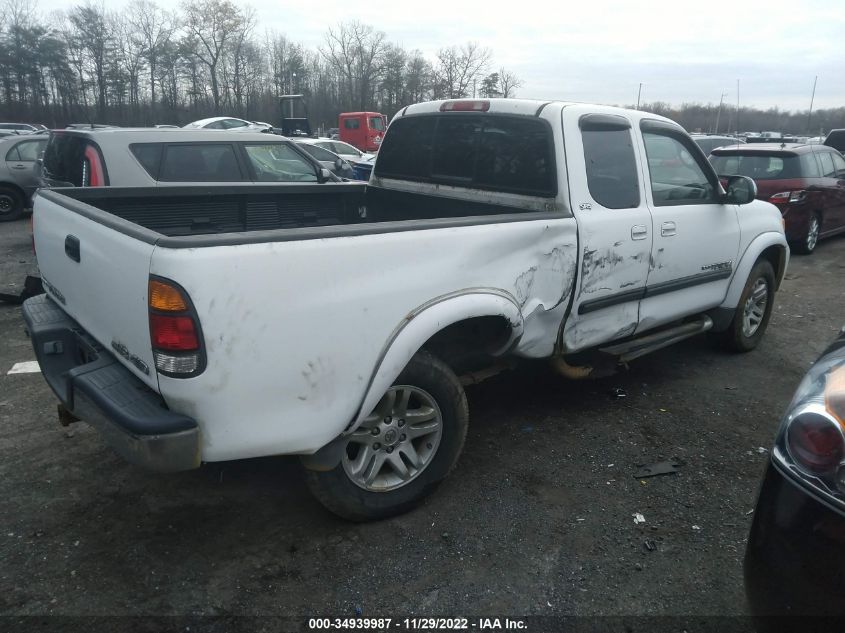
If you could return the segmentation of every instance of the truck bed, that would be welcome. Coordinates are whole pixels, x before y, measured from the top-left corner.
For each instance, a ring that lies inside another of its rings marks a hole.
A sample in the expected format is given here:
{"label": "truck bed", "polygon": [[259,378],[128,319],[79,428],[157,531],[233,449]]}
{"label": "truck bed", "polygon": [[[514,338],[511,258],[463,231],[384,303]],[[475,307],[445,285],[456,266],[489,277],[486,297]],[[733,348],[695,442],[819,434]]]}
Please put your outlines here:
{"label": "truck bed", "polygon": [[[243,186],[225,187],[135,188],[71,188],[40,191],[40,195],[69,209],[145,241],[160,243],[160,237],[210,236],[224,234],[303,229],[421,220],[493,217],[499,222],[507,220],[501,216],[514,214],[520,219],[533,210],[509,205],[469,201],[445,197],[397,191],[357,184],[332,184],[328,185]],[[303,240],[306,236],[299,231],[290,237]],[[134,225],[147,230],[138,232]]]}

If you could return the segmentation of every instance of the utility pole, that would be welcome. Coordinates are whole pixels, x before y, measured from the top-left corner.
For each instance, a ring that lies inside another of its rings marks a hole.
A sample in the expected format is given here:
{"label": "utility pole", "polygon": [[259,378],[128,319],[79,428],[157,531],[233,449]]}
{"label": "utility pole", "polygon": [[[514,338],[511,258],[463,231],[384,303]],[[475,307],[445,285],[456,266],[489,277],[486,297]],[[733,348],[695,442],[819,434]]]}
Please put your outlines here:
{"label": "utility pole", "polygon": [[810,127],[812,111],[813,107],[815,90],[816,90],[817,76],[815,76],[812,93],[809,112],[808,115],[807,130],[809,134],[811,129]]}
{"label": "utility pole", "polygon": [[639,86],[637,101],[637,105],[636,109],[639,110],[640,108],[640,104],[641,92],[643,83],[641,82],[640,81]]}
{"label": "utility pole", "polygon": [[739,94],[739,89],[740,81],[741,80],[737,79],[737,95],[736,118],[736,132],[738,133],[740,130],[739,121],[740,117]]}
{"label": "utility pole", "polygon": [[720,118],[724,97],[727,96],[727,93],[722,93],[720,97],[719,109],[718,109],[715,128],[715,133],[718,134],[719,128]]}

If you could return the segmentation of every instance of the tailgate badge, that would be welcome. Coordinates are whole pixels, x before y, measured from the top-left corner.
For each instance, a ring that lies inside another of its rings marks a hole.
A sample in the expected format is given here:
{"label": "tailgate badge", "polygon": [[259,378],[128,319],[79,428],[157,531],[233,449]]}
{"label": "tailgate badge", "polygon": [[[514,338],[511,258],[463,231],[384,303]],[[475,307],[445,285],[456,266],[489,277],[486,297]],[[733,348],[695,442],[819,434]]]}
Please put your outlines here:
{"label": "tailgate badge", "polygon": [[131,353],[125,345],[118,341],[112,340],[111,345],[112,349],[146,375],[149,375],[150,371],[146,363],[145,363],[137,356]]}

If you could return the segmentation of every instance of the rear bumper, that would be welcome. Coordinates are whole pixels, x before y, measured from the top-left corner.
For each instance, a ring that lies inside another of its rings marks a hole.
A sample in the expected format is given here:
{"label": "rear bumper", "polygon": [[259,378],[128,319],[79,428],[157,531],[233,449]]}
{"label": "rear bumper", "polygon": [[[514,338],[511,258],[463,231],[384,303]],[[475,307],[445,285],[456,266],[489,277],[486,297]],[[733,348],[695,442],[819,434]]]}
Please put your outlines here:
{"label": "rear bumper", "polygon": [[120,363],[66,314],[45,294],[24,301],[23,313],[36,356],[45,379],[67,409],[99,431],[114,450],[129,462],[157,472],[169,472],[193,469],[200,465],[200,431],[195,419],[168,410],[160,395],[154,392]]}

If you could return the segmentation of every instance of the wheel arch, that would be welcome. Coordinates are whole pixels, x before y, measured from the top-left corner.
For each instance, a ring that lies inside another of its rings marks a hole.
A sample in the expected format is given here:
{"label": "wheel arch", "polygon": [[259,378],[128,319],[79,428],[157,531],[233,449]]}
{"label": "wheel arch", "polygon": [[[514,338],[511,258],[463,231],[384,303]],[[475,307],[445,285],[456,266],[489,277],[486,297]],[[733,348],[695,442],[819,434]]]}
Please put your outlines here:
{"label": "wheel arch", "polygon": [[21,196],[22,199],[25,205],[26,204],[28,197],[26,193],[20,186],[13,182],[5,181],[0,181],[0,189],[6,188],[7,189],[11,189]]}
{"label": "wheel arch", "polygon": [[725,298],[720,308],[726,308],[733,309],[737,306],[745,284],[753,266],[761,258],[768,260],[774,269],[776,282],[775,291],[779,288],[787,269],[789,256],[789,249],[782,233],[774,232],[768,232],[760,235],[751,242],[743,254],[739,262]]}
{"label": "wheel arch", "polygon": [[493,355],[502,354],[512,347],[523,333],[523,318],[518,303],[506,292],[495,289],[469,289],[437,298],[422,305],[410,312],[394,330],[386,342],[371,376],[367,389],[355,416],[346,432],[354,430],[392,384],[413,356],[422,348],[432,346],[434,342],[441,341],[447,331],[450,335],[468,331],[481,320],[498,319],[506,329],[506,336],[496,338],[494,347],[486,350]]}

